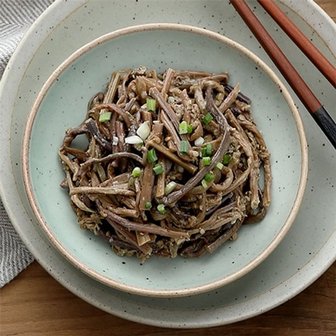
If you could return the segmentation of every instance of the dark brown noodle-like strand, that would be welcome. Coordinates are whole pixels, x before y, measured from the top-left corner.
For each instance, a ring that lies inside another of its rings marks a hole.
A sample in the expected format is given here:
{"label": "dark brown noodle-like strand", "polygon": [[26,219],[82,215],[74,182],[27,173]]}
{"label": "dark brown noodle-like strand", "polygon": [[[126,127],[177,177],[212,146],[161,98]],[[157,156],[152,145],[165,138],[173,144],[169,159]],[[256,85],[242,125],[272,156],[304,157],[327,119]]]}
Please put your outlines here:
{"label": "dark brown noodle-like strand", "polygon": [[196,257],[213,252],[229,239],[235,240],[242,224],[260,221],[266,215],[271,199],[271,171],[270,156],[264,139],[251,114],[251,100],[239,91],[239,84],[232,86],[228,84],[229,74],[168,69],[164,74],[141,67],[131,70],[124,70],[113,73],[105,91],[93,95],[88,104],[88,110],[83,112],[84,121],[77,127],[67,130],[59,154],[66,177],[61,186],[68,190],[71,203],[81,227],[105,238],[119,256],[138,256],[142,261],[153,255],[168,257]]}

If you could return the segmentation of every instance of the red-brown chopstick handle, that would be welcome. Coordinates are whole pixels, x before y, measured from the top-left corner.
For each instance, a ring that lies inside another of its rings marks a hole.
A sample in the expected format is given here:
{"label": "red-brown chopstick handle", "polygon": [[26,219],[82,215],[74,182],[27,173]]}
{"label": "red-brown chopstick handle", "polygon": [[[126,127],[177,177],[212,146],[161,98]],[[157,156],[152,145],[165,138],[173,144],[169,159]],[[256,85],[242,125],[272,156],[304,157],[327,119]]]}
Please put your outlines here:
{"label": "red-brown chopstick handle", "polygon": [[303,103],[311,114],[320,108],[321,104],[307,85],[289,61],[258,19],[251,10],[246,3],[245,0],[231,0],[232,4],[238,12],[260,43],[285,78]]}
{"label": "red-brown chopstick handle", "polygon": [[333,86],[336,87],[336,69],[324,56],[297,27],[281,10],[274,2],[273,0],[258,0],[258,1],[274,20],[294,42],[320,71]]}
{"label": "red-brown chopstick handle", "polygon": [[274,63],[285,78],[296,94],[307,109],[310,112],[314,119],[326,135],[336,149],[336,125],[334,121],[298,73],[266,30],[261,23],[248,6],[244,0],[231,0],[231,3],[240,15]]}

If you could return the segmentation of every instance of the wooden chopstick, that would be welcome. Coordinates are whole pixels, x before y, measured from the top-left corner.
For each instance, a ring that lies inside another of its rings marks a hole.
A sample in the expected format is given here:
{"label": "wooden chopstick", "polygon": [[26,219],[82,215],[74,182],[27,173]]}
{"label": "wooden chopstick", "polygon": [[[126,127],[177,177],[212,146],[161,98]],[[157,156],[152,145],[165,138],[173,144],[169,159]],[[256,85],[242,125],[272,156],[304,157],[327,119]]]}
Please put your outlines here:
{"label": "wooden chopstick", "polygon": [[273,19],[284,31],[303,52],[333,86],[336,87],[336,69],[325,57],[310,41],[286,15],[282,11],[272,0],[257,0],[261,5],[268,13]]}
{"label": "wooden chopstick", "polygon": [[335,148],[336,148],[336,125],[334,121],[316,97],[290,62],[255,15],[248,6],[244,0],[231,0],[231,3],[245,22],[269,56],[287,81],[303,104],[307,109]]}

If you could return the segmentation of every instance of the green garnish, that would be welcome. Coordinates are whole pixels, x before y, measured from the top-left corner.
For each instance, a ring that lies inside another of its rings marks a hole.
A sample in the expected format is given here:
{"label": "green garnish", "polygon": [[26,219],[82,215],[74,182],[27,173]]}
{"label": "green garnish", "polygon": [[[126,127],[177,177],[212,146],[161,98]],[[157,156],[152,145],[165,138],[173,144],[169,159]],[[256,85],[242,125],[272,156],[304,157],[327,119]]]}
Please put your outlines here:
{"label": "green garnish", "polygon": [[228,165],[230,162],[232,158],[232,157],[231,155],[227,153],[227,155],[226,153],[223,157],[223,161],[221,162],[225,165]]}
{"label": "green garnish", "polygon": [[102,112],[104,113],[100,113],[99,118],[99,122],[106,122],[110,120],[111,118],[112,113],[110,112]]}
{"label": "green garnish", "polygon": [[151,98],[147,98],[146,101],[147,110],[153,112],[157,111],[156,110],[156,100]]}
{"label": "green garnish", "polygon": [[207,182],[203,179],[201,182],[201,184],[204,188],[205,189],[209,188],[208,187],[208,186]]}
{"label": "green garnish", "polygon": [[187,134],[188,132],[188,123],[186,121],[182,121],[179,125],[179,134]]}
{"label": "green garnish", "polygon": [[204,179],[207,183],[209,183],[213,181],[215,177],[213,173],[212,172],[208,172],[210,173],[205,174]]}
{"label": "green garnish", "polygon": [[148,202],[145,203],[145,208],[146,210],[150,210],[152,207],[152,203],[148,201]]}
{"label": "green garnish", "polygon": [[225,167],[224,166],[223,164],[219,162],[219,163],[216,164],[216,169],[217,167],[220,171],[221,170]]}
{"label": "green garnish", "polygon": [[203,166],[209,166],[211,163],[211,158],[209,157],[204,157],[203,156],[202,161]]}
{"label": "green garnish", "polygon": [[166,212],[165,205],[164,204],[160,204],[157,206],[157,210],[158,210],[160,214],[165,214]]}
{"label": "green garnish", "polygon": [[214,179],[215,177],[213,173],[211,172],[210,172],[206,174],[205,175],[202,181],[201,180],[201,184],[206,190],[208,187],[208,183],[211,183]]}
{"label": "green garnish", "polygon": [[169,194],[176,188],[177,184],[176,182],[172,181],[168,183],[165,188],[165,195],[168,195]]}
{"label": "green garnish", "polygon": [[184,140],[183,139],[180,143],[180,147],[179,149],[180,153],[188,153],[189,149],[189,142]]}
{"label": "green garnish", "polygon": [[163,173],[164,171],[164,169],[162,165],[160,164],[156,164],[153,168],[153,170],[155,174],[155,175],[159,175]]}
{"label": "green garnish", "polygon": [[209,113],[207,113],[202,119],[203,124],[207,125],[213,120],[213,116]]}
{"label": "green garnish", "polygon": [[202,157],[211,156],[212,154],[212,144],[210,143],[208,144],[206,144],[202,149]]}
{"label": "green garnish", "polygon": [[191,134],[193,132],[193,128],[191,124],[189,124],[185,121],[182,121],[179,125],[179,134],[183,135],[184,134]]}
{"label": "green garnish", "polygon": [[131,175],[135,178],[140,177],[141,173],[141,169],[139,167],[135,167],[132,171]]}
{"label": "green garnish", "polygon": [[155,149],[154,148],[150,150],[149,150],[147,154],[147,160],[149,163],[153,163],[158,160],[158,157],[157,157]]}

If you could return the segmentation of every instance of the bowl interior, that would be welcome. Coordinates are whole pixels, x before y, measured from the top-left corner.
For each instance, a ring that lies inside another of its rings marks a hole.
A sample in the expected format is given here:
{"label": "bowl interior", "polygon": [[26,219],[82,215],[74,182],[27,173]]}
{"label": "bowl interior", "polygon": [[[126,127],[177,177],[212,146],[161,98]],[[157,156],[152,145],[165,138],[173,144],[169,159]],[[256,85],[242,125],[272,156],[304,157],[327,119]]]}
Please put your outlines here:
{"label": "bowl interior", "polygon": [[[71,261],[85,272],[108,285],[137,294],[163,296],[195,294],[228,283],[243,275],[256,266],[274,249],[288,229],[293,219],[292,209],[298,207],[297,192],[303,192],[305,182],[301,180],[303,156],[301,151],[300,138],[297,128],[302,126],[294,108],[290,107],[282,91],[283,87],[272,79],[262,63],[253,59],[229,41],[214,34],[207,35],[204,30],[181,27],[167,27],[163,25],[155,28],[129,29],[120,34],[114,32],[85,48],[86,52],[78,53],[45,85],[32,112],[26,133],[27,162],[26,183],[33,207],[42,226],[58,249]],[[80,229],[75,215],[70,205],[68,194],[59,186],[64,176],[57,153],[66,129],[76,126],[84,119],[89,99],[96,93],[104,89],[112,71],[124,68],[134,68],[141,65],[163,71],[170,67],[177,69],[204,70],[216,72],[227,71],[230,75],[230,84],[240,83],[242,92],[251,97],[254,119],[262,131],[271,154],[273,179],[272,192],[272,204],[266,217],[260,223],[243,226],[236,241],[228,242],[213,254],[194,259],[177,258],[172,260],[154,257],[142,264],[135,258],[118,257],[102,239]]]}

